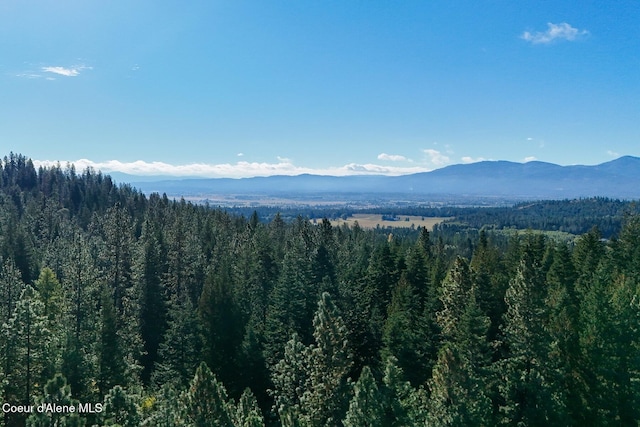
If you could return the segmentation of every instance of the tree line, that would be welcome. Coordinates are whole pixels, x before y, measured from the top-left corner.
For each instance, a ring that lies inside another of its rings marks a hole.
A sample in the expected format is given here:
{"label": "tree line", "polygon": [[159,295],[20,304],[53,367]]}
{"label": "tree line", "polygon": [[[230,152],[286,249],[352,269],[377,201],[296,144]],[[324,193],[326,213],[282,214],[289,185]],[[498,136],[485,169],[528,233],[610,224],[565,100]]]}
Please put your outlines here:
{"label": "tree line", "polygon": [[639,340],[640,218],[630,215],[616,237],[605,241],[595,227],[568,245],[533,232],[513,234],[505,243],[484,229],[463,241],[423,229],[393,232],[332,225],[327,219],[316,225],[301,216],[286,222],[278,215],[266,223],[256,215],[242,216],[153,194],[147,197],[129,186],[116,186],[109,177],[88,169],[79,174],[71,167],[35,168],[30,160],[14,153],[1,161],[0,182],[0,390],[3,403],[18,406],[99,404],[100,411],[77,413],[2,412],[0,426],[57,426],[106,425],[137,426],[351,426],[636,425],[640,419]]}

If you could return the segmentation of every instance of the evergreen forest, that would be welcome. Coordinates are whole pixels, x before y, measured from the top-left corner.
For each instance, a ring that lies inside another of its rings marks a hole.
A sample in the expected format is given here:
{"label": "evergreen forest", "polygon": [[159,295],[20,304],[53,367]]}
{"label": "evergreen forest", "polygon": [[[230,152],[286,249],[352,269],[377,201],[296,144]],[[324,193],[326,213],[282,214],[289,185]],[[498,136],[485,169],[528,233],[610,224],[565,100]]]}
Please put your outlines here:
{"label": "evergreen forest", "polygon": [[[127,185],[118,185],[100,172],[56,166],[36,169],[29,158],[13,153],[0,162],[0,384],[0,426],[232,426],[379,427],[410,426],[638,426],[640,414],[640,217],[632,212],[610,220],[605,236],[597,226],[601,219],[584,216],[579,228],[587,230],[567,241],[533,229],[506,234],[478,226],[470,231],[444,225],[432,231],[335,227],[326,219],[315,224],[306,217],[284,218],[278,213],[266,221],[255,212],[245,215],[152,194],[148,196]],[[77,410],[27,411],[45,405]]]}

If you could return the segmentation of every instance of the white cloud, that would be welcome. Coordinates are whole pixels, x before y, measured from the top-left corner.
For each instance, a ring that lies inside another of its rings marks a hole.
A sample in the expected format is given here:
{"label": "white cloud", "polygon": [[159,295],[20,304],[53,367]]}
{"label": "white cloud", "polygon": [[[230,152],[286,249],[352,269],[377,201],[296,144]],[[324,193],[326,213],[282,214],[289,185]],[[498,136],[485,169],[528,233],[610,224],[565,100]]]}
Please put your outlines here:
{"label": "white cloud", "polygon": [[88,67],[83,65],[79,66],[76,66],[68,68],[63,67],[59,66],[48,66],[40,68],[44,72],[51,73],[67,77],[74,77],[79,75],[83,71],[87,69],[92,69],[92,67]]}
{"label": "white cloud", "polygon": [[72,77],[77,77],[85,70],[92,70],[94,67],[83,65],[76,65],[71,67],[53,66],[38,66],[37,69],[31,69],[18,73],[14,74],[17,78],[38,79],[44,78],[47,80],[56,80],[55,76]]}
{"label": "white cloud", "polygon": [[619,153],[612,150],[607,150],[607,154],[612,157],[620,157],[620,155]]}
{"label": "white cloud", "polygon": [[400,155],[397,155],[382,153],[377,156],[378,160],[397,161],[405,161],[408,159],[404,156]]}
{"label": "white cloud", "polygon": [[567,23],[554,24],[552,23],[547,23],[548,27],[546,31],[533,33],[526,30],[521,36],[521,38],[533,44],[548,44],[558,40],[562,40],[573,41],[590,33],[586,30],[580,30],[571,26]]}
{"label": "white cloud", "polygon": [[466,164],[484,161],[486,160],[486,158],[480,157],[474,158],[470,156],[465,156],[461,158],[461,161]]}
{"label": "white cloud", "polygon": [[144,161],[124,162],[113,160],[102,162],[97,162],[86,159],[81,159],[76,161],[52,161],[48,160],[34,161],[35,167],[62,165],[73,163],[78,171],[91,167],[104,173],[121,172],[136,175],[161,175],[222,178],[240,178],[258,176],[310,174],[339,176],[354,175],[368,175],[377,174],[394,176],[428,171],[429,169],[422,167],[394,167],[372,164],[364,164],[350,163],[342,166],[323,168],[313,168],[294,165],[289,159],[282,159],[277,163],[239,161],[234,164],[228,163],[217,164],[195,163],[180,165],[174,165],[162,162],[148,162]]}
{"label": "white cloud", "polygon": [[450,158],[444,154],[437,150],[433,149],[424,149],[423,151],[428,157],[428,161],[435,166],[443,166],[450,163]]}
{"label": "white cloud", "polygon": [[236,155],[239,157],[243,157],[244,155],[245,154],[241,152]]}
{"label": "white cloud", "polygon": [[26,72],[24,73],[19,73],[15,75],[17,77],[31,79],[35,79],[43,77],[39,74],[30,72]]}
{"label": "white cloud", "polygon": [[529,156],[524,158],[524,162],[536,161],[538,159],[534,156]]}

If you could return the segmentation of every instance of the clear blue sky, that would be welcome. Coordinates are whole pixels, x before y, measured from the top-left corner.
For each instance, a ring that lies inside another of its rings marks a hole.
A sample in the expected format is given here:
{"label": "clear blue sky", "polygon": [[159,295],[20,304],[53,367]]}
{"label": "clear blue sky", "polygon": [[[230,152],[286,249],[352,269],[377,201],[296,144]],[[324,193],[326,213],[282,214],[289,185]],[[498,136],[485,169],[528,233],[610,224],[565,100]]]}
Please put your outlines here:
{"label": "clear blue sky", "polygon": [[3,153],[19,152],[39,161],[71,162],[127,172],[219,176],[240,176],[306,172],[342,174],[358,172],[405,173],[484,159],[522,161],[534,159],[561,164],[596,164],[624,155],[640,156],[640,1],[383,1],[292,1],[3,0],[0,4],[0,143]]}

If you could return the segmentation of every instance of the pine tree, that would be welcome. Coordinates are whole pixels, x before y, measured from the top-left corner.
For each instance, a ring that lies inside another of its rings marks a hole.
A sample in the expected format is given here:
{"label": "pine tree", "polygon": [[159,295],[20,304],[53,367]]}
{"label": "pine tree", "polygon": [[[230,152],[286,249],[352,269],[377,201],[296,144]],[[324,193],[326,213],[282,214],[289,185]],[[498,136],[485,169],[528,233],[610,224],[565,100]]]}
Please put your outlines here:
{"label": "pine tree", "polygon": [[369,367],[365,366],[362,371],[360,376],[354,387],[354,395],[351,401],[345,418],[342,424],[346,427],[384,427],[384,408],[382,402],[382,396],[379,391],[378,387]]}
{"label": "pine tree", "polygon": [[139,427],[142,421],[140,409],[135,400],[135,397],[127,393],[125,389],[116,384],[105,397],[103,407],[103,412],[101,413],[102,425],[107,426],[130,427]]}
{"label": "pine tree", "polygon": [[256,399],[251,390],[247,387],[243,392],[238,402],[236,409],[234,420],[234,427],[264,427],[264,420]]}
{"label": "pine tree", "polygon": [[413,247],[409,249],[406,259],[406,280],[415,290],[421,308],[434,303],[434,301],[437,297],[434,286],[431,281],[431,274],[429,266],[430,262],[430,248],[429,232],[423,228],[417,241]]}
{"label": "pine tree", "polygon": [[583,425],[590,421],[584,417],[583,402],[588,393],[586,389],[580,372],[579,323],[579,303],[575,289],[575,284],[577,277],[569,249],[566,245],[562,244],[554,249],[552,262],[549,270],[546,275],[547,279],[548,291],[545,303],[547,315],[546,328],[550,336],[551,342],[549,352],[549,360],[557,370],[559,381],[566,394],[566,398],[568,422]]}
{"label": "pine tree", "polygon": [[187,392],[184,397],[187,410],[186,414],[189,423],[195,427],[211,427],[215,426],[226,427],[234,426],[232,421],[235,410],[233,403],[229,400],[226,390],[203,361],[196,371],[195,375]]}
{"label": "pine tree", "polygon": [[409,382],[404,379],[404,372],[398,367],[396,358],[392,356],[387,359],[384,372],[383,381],[384,386],[381,390],[383,398],[385,413],[384,421],[383,425],[391,427],[416,426],[422,426],[427,425],[427,405],[428,407],[427,394],[423,388],[413,388]]}
{"label": "pine tree", "polygon": [[318,241],[316,250],[313,256],[311,267],[311,276],[316,286],[320,292],[328,292],[332,294],[337,294],[337,289],[335,265],[336,244],[332,226],[330,221],[324,217],[318,228]]}
{"label": "pine tree", "polygon": [[352,375],[357,376],[365,365],[378,366],[381,346],[382,316],[374,301],[375,296],[374,289],[368,286],[367,273],[371,256],[370,234],[355,224],[351,229],[346,229],[338,254],[338,276],[339,300],[345,322],[349,325],[349,338],[354,353]]}
{"label": "pine tree", "polygon": [[580,292],[582,296],[580,302],[579,321],[580,327],[579,336],[581,353],[580,364],[580,373],[585,382],[586,393],[583,408],[585,418],[597,425],[615,425],[617,413],[615,391],[617,379],[613,373],[617,371],[615,358],[617,334],[614,323],[615,313],[611,303],[611,285],[615,279],[610,262],[603,262],[588,283]]}
{"label": "pine tree", "polygon": [[107,210],[101,224],[104,242],[100,258],[102,269],[101,281],[107,286],[106,292],[111,296],[114,311],[115,327],[120,344],[120,348],[124,362],[126,384],[134,385],[138,382],[141,370],[140,361],[143,351],[143,345],[140,333],[140,288],[135,285],[133,278],[133,230],[130,215],[126,209],[117,205]]}
{"label": "pine tree", "polygon": [[443,281],[440,294],[441,306],[443,307],[437,313],[436,318],[441,330],[444,339],[449,340],[457,340],[461,333],[461,327],[460,320],[465,309],[469,294],[473,285],[470,269],[466,260],[460,257],[455,260],[454,264]]}
{"label": "pine tree", "polygon": [[167,307],[166,300],[167,294],[162,282],[165,269],[164,262],[164,252],[162,236],[157,223],[152,221],[148,218],[143,224],[141,237],[138,243],[138,251],[137,260],[134,271],[140,292],[140,332],[144,350],[141,360],[142,369],[141,378],[144,384],[149,383],[155,364],[158,359],[158,351],[167,327]]}
{"label": "pine tree", "polygon": [[627,218],[618,240],[611,243],[612,249],[605,258],[586,296],[581,312],[585,323],[583,341],[587,356],[585,365],[591,368],[591,375],[587,376],[589,386],[594,387],[593,402],[589,408],[598,409],[597,416],[602,417],[603,423],[615,420],[621,425],[633,425],[640,417],[640,360],[638,356],[640,348],[640,289],[638,285],[640,262],[640,252],[637,246],[640,236],[640,219],[634,215]]}
{"label": "pine tree", "polygon": [[239,359],[240,347],[242,340],[242,325],[233,293],[233,285],[229,265],[225,265],[222,271],[211,271],[206,280],[203,291],[198,304],[198,310],[204,338],[204,360],[211,366],[214,373],[229,389],[235,395],[239,394],[238,376],[236,374],[239,368],[237,364]]}
{"label": "pine tree", "polygon": [[[132,272],[133,255],[132,257],[133,241],[130,216],[124,208],[118,206],[108,209],[101,224],[104,238],[104,249],[102,253],[103,279],[109,286],[112,291],[113,305],[119,318],[123,316],[131,288],[133,287]],[[118,320],[119,326],[123,324],[125,320]]]}
{"label": "pine tree", "polygon": [[35,412],[28,417],[26,426],[31,427],[80,427],[85,425],[85,420],[76,412],[79,402],[71,397],[71,390],[63,375],[57,373],[52,379],[47,382],[44,388],[44,394],[36,403],[37,405],[50,404],[64,406],[62,407],[74,408],[74,412]]}
{"label": "pine tree", "polygon": [[572,252],[572,256],[577,276],[575,288],[579,298],[582,299],[587,292],[599,266],[605,255],[605,246],[602,241],[602,237],[598,229],[594,227],[587,233],[579,237]]}
{"label": "pine tree", "polygon": [[348,405],[348,386],[347,379],[352,363],[352,354],[349,346],[347,329],[337,308],[333,302],[329,294],[324,292],[318,304],[318,309],[313,320],[315,344],[309,348],[309,355],[308,376],[304,392],[300,399],[305,422],[311,426],[334,426],[339,424]]}
{"label": "pine tree", "polygon": [[61,267],[61,282],[64,300],[64,322],[66,335],[63,350],[61,370],[77,398],[87,401],[93,397],[93,385],[97,377],[97,339],[99,327],[100,295],[96,267],[89,240],[81,231],[68,229],[61,236],[60,249],[63,259]]}
{"label": "pine tree", "polygon": [[472,271],[473,281],[476,287],[476,294],[479,307],[489,318],[491,323],[488,334],[489,340],[492,341],[497,338],[499,330],[499,326],[502,322],[502,318],[506,310],[504,298],[509,279],[504,270],[501,261],[501,257],[497,247],[493,246],[490,242],[484,229],[480,231],[479,238],[470,263],[470,267]]}
{"label": "pine tree", "polygon": [[372,254],[370,259],[366,279],[367,286],[371,291],[373,297],[372,302],[376,308],[378,313],[382,313],[386,312],[387,307],[391,301],[391,294],[393,289],[399,278],[399,273],[394,255],[391,250],[391,245],[387,242],[377,247]]}
{"label": "pine tree", "polygon": [[[171,298],[175,297],[181,299],[182,293],[186,293],[194,304],[200,295],[205,278],[205,257],[202,250],[201,237],[196,234],[197,226],[191,212],[181,203],[179,209],[174,212],[171,219],[172,223],[167,230],[163,242],[166,246],[166,272],[163,279],[164,287]],[[219,231],[217,235],[211,237],[216,240],[221,239]]]}
{"label": "pine tree", "polygon": [[443,340],[429,385],[431,393],[429,416],[432,424],[441,426],[474,425],[478,426],[491,424],[491,402],[489,398],[488,369],[491,357],[487,335],[489,327],[489,319],[481,310],[477,302],[476,287],[472,282],[471,273],[466,260],[458,258],[444,280],[441,293],[442,310],[437,313],[437,320],[442,330]]}
{"label": "pine tree", "polygon": [[428,319],[423,318],[423,311],[420,307],[419,299],[413,287],[403,275],[392,293],[392,297],[384,327],[382,339],[384,344],[381,355],[383,360],[395,355],[399,366],[407,375],[407,379],[415,386],[423,384],[429,376],[432,362],[430,357],[434,350],[434,338],[432,334],[433,328]]}
{"label": "pine tree", "polygon": [[544,314],[543,307],[544,296],[542,290],[544,285],[539,264],[541,257],[525,253],[518,269],[507,290],[505,298],[508,310],[505,314],[503,334],[507,351],[506,357],[500,361],[496,367],[500,376],[499,390],[503,402],[499,410],[503,417],[502,422],[506,425],[522,424],[527,425],[562,424],[565,419],[565,402],[553,371],[548,363],[548,351],[551,340],[543,327]]}
{"label": "pine tree", "polygon": [[301,399],[307,383],[309,375],[309,356],[307,348],[299,339],[295,332],[285,346],[282,359],[275,364],[271,370],[271,377],[274,385],[274,389],[270,391],[274,401],[273,412],[278,415],[283,425],[294,425],[299,421],[301,410]]}
{"label": "pine tree", "polygon": [[175,301],[170,308],[169,315],[168,328],[163,340],[159,347],[158,358],[153,376],[153,382],[159,385],[171,385],[179,389],[186,387],[193,376],[196,369],[202,360],[202,350],[203,344],[202,327],[196,311],[192,305],[188,296],[183,295],[181,301]]}
{"label": "pine tree", "polygon": [[[3,381],[0,381],[0,390],[2,390],[3,401],[8,402],[15,401],[15,391],[10,384],[5,384],[16,369],[19,362],[16,357],[16,350],[17,342],[10,339],[13,335],[9,329],[9,325],[19,299],[25,285],[20,278],[20,274],[13,263],[10,259],[3,262],[0,272],[0,323],[2,339],[0,339],[0,352],[1,368],[0,373],[4,371]],[[10,413],[4,413],[4,417],[5,424],[10,418]]]}
{"label": "pine tree", "polygon": [[0,290],[1,294],[0,313],[0,324],[4,323],[8,323],[14,311],[15,307],[24,287],[24,284],[21,279],[19,270],[17,270],[14,262],[10,259],[6,259],[2,264],[2,268],[0,272]]}
{"label": "pine tree", "polygon": [[[640,419],[640,293],[638,283],[633,276],[636,271],[629,276],[621,275],[613,281],[611,301],[613,316],[612,323],[615,343],[614,352],[611,357],[615,362],[614,383],[613,394],[616,400],[616,419],[620,421],[621,425],[635,425]],[[638,251],[634,250],[637,256]],[[640,261],[639,257],[636,261]]]}
{"label": "pine tree", "polygon": [[150,413],[141,425],[145,427],[187,427],[186,416],[186,408],[184,403],[180,396],[179,392],[173,387],[169,385],[164,385],[153,398],[153,404]]}
{"label": "pine tree", "polygon": [[489,320],[480,313],[474,300],[469,306],[469,310],[461,321],[468,332],[468,338],[459,342],[445,342],[441,348],[434,368],[432,377],[429,381],[430,397],[429,425],[440,426],[492,426],[492,411],[487,373],[488,364],[486,334]]}
{"label": "pine tree", "polygon": [[100,327],[97,352],[98,360],[98,370],[97,386],[100,392],[103,396],[116,385],[126,384],[126,371],[125,352],[122,346],[123,344],[118,334],[116,313],[111,292],[105,287],[102,295],[100,315]]}
{"label": "pine tree", "polygon": [[42,269],[39,277],[35,282],[37,293],[44,306],[44,314],[47,319],[46,327],[49,332],[49,371],[43,374],[48,378],[52,377],[61,364],[63,347],[65,339],[63,313],[63,302],[62,288],[60,283],[51,269],[47,267]]}
{"label": "pine tree", "polygon": [[269,367],[274,366],[282,357],[284,346],[293,333],[297,333],[302,342],[310,343],[312,334],[312,303],[316,298],[316,292],[309,286],[312,282],[308,259],[306,255],[307,250],[303,239],[299,236],[294,236],[292,241],[288,241],[288,247],[284,257],[280,279],[273,289],[269,296],[269,304],[266,315],[265,324],[265,334],[264,357]]}
{"label": "pine tree", "polygon": [[[35,290],[28,284],[24,289],[20,298],[16,304],[14,312],[9,322],[3,325],[2,336],[3,354],[11,354],[12,363],[5,372],[5,390],[6,402],[18,402],[24,405],[32,404],[39,391],[35,384],[43,384],[51,363],[49,356],[50,333],[47,329],[47,320],[44,306]],[[8,418],[22,419],[21,414],[10,414]]]}

